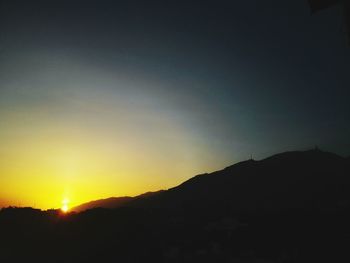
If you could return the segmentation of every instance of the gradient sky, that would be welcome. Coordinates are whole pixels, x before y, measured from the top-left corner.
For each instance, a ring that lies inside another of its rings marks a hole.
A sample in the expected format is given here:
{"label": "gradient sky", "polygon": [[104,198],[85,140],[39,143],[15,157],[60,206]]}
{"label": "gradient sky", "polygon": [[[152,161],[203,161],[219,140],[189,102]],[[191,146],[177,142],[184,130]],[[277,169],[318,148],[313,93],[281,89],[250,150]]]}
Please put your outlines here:
{"label": "gradient sky", "polygon": [[210,172],[249,158],[252,153],[256,160],[281,151],[307,149],[315,146],[344,155],[350,155],[350,109],[349,96],[350,48],[346,46],[341,9],[336,7],[311,16],[306,0],[194,1],[23,1],[0,1],[0,206],[15,205],[48,208],[60,207],[64,198],[70,199],[70,206],[91,200],[113,196],[132,195],[172,187],[199,173]]}

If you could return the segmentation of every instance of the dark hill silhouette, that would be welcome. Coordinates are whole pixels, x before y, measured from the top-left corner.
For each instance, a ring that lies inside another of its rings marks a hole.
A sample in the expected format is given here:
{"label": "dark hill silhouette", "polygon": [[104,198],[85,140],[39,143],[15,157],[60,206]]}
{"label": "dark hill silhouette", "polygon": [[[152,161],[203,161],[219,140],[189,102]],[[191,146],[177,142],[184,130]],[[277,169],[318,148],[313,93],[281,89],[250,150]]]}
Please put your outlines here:
{"label": "dark hill silhouette", "polygon": [[[57,210],[45,211],[28,208],[9,208],[0,210],[0,231],[1,235],[0,258],[2,262],[152,262],[160,263],[167,262],[246,262],[251,263],[266,262],[349,262],[350,232],[350,168],[349,159],[315,149],[310,151],[281,153],[259,161],[250,160],[238,163],[217,172],[195,176],[178,186],[165,191],[149,193],[129,199],[116,209],[94,208],[83,212],[64,214]],[[111,203],[117,200],[112,198]]]}
{"label": "dark hill silhouette", "polygon": [[336,209],[338,202],[350,201],[350,195],[348,191],[350,183],[349,169],[345,158],[334,154],[317,150],[300,152],[289,152],[278,154],[260,161],[248,160],[228,167],[220,171],[208,174],[197,175],[178,186],[146,199],[134,200],[126,205],[170,210],[183,210],[194,211],[205,210],[208,206],[230,210],[235,213],[266,212],[296,210],[305,210]]}
{"label": "dark hill silhouette", "polygon": [[107,208],[112,209],[117,208],[123,205],[133,199],[133,197],[130,197],[126,196],[124,197],[114,197],[103,199],[91,201],[72,208],[71,210],[75,212],[81,212],[89,209],[98,208]]}
{"label": "dark hill silhouette", "polygon": [[308,211],[313,210],[319,210],[336,209],[339,203],[350,203],[350,195],[347,190],[350,186],[349,167],[349,158],[344,158],[332,153],[322,151],[318,149],[306,151],[298,151],[281,153],[259,161],[251,160],[244,161],[225,168],[225,169],[208,174],[200,174],[171,189],[164,191],[146,193],[135,197],[115,197],[98,200],[83,204],[72,209],[78,212],[94,208],[106,208],[133,207],[153,209],[161,209],[176,212],[180,210],[197,211],[205,210],[209,206],[219,209],[229,210],[234,213],[242,213],[287,211],[293,209]]}
{"label": "dark hill silhouette", "polygon": [[115,209],[127,205],[130,201],[135,200],[142,198],[147,198],[151,196],[156,195],[162,192],[164,190],[159,190],[161,191],[153,192],[149,192],[133,197],[126,196],[124,197],[111,197],[109,198],[96,200],[85,203],[82,204],[72,208],[71,211],[77,212],[81,212],[89,209],[100,208]]}

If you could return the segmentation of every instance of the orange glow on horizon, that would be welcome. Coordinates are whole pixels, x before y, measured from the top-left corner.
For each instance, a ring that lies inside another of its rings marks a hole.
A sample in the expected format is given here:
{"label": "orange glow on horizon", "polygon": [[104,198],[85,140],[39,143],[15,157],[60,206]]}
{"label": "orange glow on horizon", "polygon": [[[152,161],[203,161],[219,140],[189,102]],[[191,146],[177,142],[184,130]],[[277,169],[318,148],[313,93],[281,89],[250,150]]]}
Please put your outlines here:
{"label": "orange glow on horizon", "polygon": [[64,200],[63,198],[61,210],[65,213],[67,213],[69,210],[69,201],[66,197]]}
{"label": "orange glow on horizon", "polygon": [[[141,105],[130,108],[118,96],[117,103],[111,94],[97,91],[92,98],[85,92],[81,94],[77,91],[88,103],[75,104],[75,100],[54,97],[59,103],[53,105],[39,102],[31,108],[20,105],[14,110],[0,111],[1,120],[7,124],[0,130],[0,154],[1,158],[0,169],[0,207],[13,206],[28,206],[43,209],[58,209],[67,211],[83,203],[93,200],[122,196],[134,196],[150,191],[156,191],[173,187],[193,176],[203,172],[214,171],[231,163],[218,156],[211,154],[205,141],[198,140],[192,129],[188,130],[182,123],[172,120],[166,116]],[[69,204],[63,204],[64,198],[69,198]]]}

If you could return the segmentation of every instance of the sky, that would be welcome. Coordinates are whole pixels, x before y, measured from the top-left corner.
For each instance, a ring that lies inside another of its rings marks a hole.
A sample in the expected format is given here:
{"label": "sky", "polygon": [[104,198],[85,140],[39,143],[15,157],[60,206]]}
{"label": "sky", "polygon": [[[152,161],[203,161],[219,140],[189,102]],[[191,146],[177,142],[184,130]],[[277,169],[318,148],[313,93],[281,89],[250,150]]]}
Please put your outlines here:
{"label": "sky", "polygon": [[63,202],[72,206],[88,201],[113,196],[136,195],[144,192],[170,188],[197,174],[214,171],[250,158],[260,159],[282,151],[303,150],[317,147],[346,156],[350,155],[350,118],[349,87],[350,51],[344,31],[342,9],[334,7],[312,15],[306,0],[192,1],[140,1],[134,0],[122,1],[36,1],[0,0],[0,206],[31,206],[44,209],[60,207]]}

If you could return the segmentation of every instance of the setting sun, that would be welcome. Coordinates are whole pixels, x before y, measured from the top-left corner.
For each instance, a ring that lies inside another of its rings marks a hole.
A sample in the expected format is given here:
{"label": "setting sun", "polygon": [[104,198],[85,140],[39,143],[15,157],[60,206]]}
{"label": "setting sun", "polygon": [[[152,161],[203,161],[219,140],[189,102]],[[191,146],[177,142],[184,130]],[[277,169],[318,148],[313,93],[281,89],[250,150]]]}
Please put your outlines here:
{"label": "setting sun", "polygon": [[68,212],[69,208],[69,204],[68,206],[69,202],[69,200],[65,198],[64,200],[63,198],[61,210],[65,213]]}

